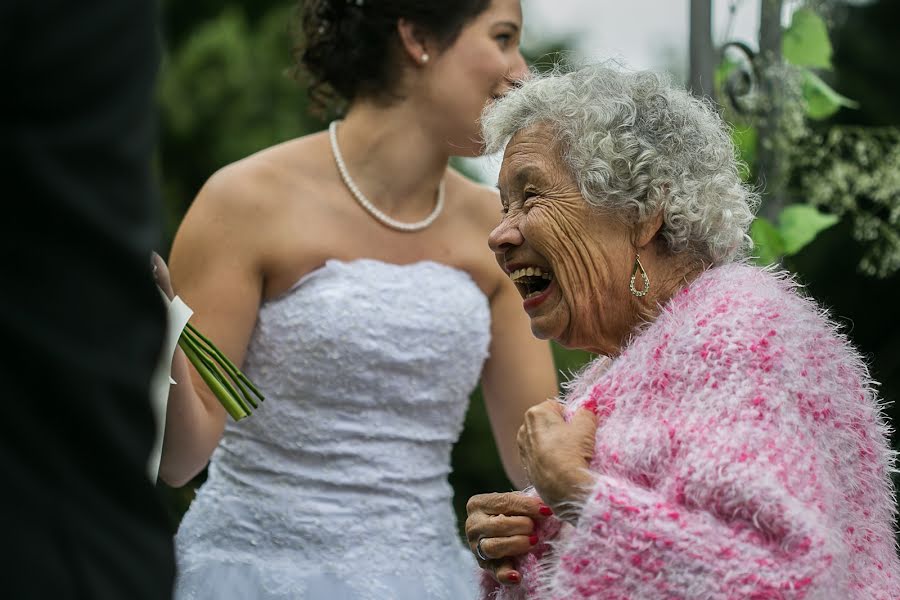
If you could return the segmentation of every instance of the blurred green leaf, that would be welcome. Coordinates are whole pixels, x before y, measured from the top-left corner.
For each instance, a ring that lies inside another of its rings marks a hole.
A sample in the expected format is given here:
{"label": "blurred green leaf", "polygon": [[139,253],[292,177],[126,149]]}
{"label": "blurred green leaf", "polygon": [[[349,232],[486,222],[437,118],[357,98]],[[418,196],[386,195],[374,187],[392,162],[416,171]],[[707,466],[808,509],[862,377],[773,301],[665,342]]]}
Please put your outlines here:
{"label": "blurred green leaf", "polygon": [[842,107],[858,108],[858,103],[838,93],[814,73],[806,69],[803,74],[802,93],[807,105],[807,115],[813,119],[824,119],[832,115]]}
{"label": "blurred green leaf", "polygon": [[784,245],[784,255],[790,255],[795,254],[808,244],[822,231],[834,225],[839,220],[837,216],[820,212],[816,207],[806,204],[793,204],[786,207],[782,212],[779,218],[779,229]]}
{"label": "blurred green leaf", "polygon": [[751,225],[750,235],[754,243],[754,252],[757,264],[764,266],[777,262],[784,253],[784,241],[779,231],[771,222],[766,219],[758,216]]}
{"label": "blurred green leaf", "polygon": [[839,222],[839,217],[819,211],[816,207],[806,204],[792,204],[785,208],[779,216],[779,222],[777,226],[764,218],[757,216],[751,227],[750,234],[754,244],[754,253],[757,258],[757,263],[764,266],[778,261],[781,257],[795,254],[810,243],[822,231]]}
{"label": "blurred green leaf", "polygon": [[831,69],[832,48],[825,23],[814,11],[808,8],[802,8],[794,12],[790,26],[784,31],[782,50],[785,60],[794,65],[798,66]]}
{"label": "blurred green leaf", "polygon": [[756,127],[748,126],[735,125],[732,130],[732,139],[738,153],[740,159],[744,164],[740,172],[741,177],[744,181],[748,181],[751,175],[750,166],[756,161],[757,133]]}

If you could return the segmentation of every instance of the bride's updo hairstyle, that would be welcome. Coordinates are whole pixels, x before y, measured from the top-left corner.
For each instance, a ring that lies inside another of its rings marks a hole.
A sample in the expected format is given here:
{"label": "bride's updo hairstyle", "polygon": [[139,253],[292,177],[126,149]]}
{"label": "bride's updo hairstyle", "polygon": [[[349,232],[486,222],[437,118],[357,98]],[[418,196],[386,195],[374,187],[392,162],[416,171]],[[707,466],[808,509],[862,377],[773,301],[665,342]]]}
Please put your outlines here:
{"label": "bride's updo hairstyle", "polygon": [[309,92],[317,108],[323,108],[335,100],[350,102],[358,98],[367,98],[386,103],[399,98],[397,83],[403,69],[400,38],[397,29],[399,19],[404,19],[420,27],[438,43],[440,51],[452,45],[464,26],[489,7],[491,0],[302,0],[300,7],[302,38],[296,50],[296,56],[310,79]]}

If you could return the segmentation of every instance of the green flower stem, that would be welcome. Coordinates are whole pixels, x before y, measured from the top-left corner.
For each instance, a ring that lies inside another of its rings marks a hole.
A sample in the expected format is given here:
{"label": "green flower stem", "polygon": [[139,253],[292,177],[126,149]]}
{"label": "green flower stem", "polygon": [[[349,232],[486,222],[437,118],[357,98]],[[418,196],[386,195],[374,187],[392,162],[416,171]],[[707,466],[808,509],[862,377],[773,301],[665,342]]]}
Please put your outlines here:
{"label": "green flower stem", "polygon": [[209,388],[216,396],[225,409],[236,422],[249,414],[235,399],[226,387],[224,387],[217,377],[206,365],[192,344],[182,335],[179,339],[179,345]]}
{"label": "green flower stem", "polygon": [[[189,323],[187,323],[187,329],[207,346],[210,350],[228,370],[232,374],[236,375],[235,382],[239,381],[256,395],[260,402],[264,401],[264,397],[252,382],[217,348],[208,339]],[[255,408],[257,405],[252,399],[248,397]]]}
{"label": "green flower stem", "polygon": [[236,389],[228,377],[227,373],[223,372],[222,364],[216,360],[216,356],[209,353],[206,350],[190,332],[186,330],[182,332],[182,339],[184,339],[186,344],[189,344],[196,355],[210,372],[228,392],[231,400],[239,405],[244,413],[248,416],[252,410],[250,406],[242,394],[243,392]]}
{"label": "green flower stem", "polygon": [[259,407],[249,388],[262,400],[262,396],[258,391],[231,361],[206,338],[195,329],[188,324],[183,334],[191,337],[193,342],[205,353],[209,355],[228,376],[239,389],[243,403],[250,406],[254,409]]}
{"label": "green flower stem", "polygon": [[186,340],[182,346],[187,352],[189,358],[194,365],[218,400],[235,419],[247,416],[248,412],[245,405],[241,402],[232,386],[223,377],[217,368],[196,346]]}
{"label": "green flower stem", "polygon": [[205,353],[201,347],[197,346],[195,342],[191,340],[192,348],[196,353],[199,358],[210,372],[227,391],[232,401],[238,404],[244,413],[249,415],[252,410],[239,391],[234,386],[227,376],[222,370],[220,365],[216,363],[212,357]]}
{"label": "green flower stem", "polygon": [[188,322],[179,337],[178,343],[212,392],[232,418],[237,421],[250,415],[253,410],[259,407],[254,395],[261,401],[265,399],[256,387],[213,343]]}

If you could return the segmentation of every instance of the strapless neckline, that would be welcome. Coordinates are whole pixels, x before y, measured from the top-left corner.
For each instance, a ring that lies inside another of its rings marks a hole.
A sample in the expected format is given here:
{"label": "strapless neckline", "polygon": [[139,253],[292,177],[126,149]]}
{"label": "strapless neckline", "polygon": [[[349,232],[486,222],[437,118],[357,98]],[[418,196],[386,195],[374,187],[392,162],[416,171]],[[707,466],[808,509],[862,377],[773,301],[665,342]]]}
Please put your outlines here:
{"label": "strapless neckline", "polygon": [[264,301],[263,304],[277,302],[292,294],[305,283],[311,279],[325,274],[337,268],[351,270],[371,265],[390,269],[395,268],[399,270],[409,270],[420,269],[424,267],[429,268],[445,269],[467,278],[478,290],[483,296],[487,297],[483,290],[466,270],[431,259],[423,259],[407,263],[397,263],[370,257],[361,257],[350,259],[342,259],[333,257],[325,260],[322,265],[318,266],[301,276],[286,290]]}

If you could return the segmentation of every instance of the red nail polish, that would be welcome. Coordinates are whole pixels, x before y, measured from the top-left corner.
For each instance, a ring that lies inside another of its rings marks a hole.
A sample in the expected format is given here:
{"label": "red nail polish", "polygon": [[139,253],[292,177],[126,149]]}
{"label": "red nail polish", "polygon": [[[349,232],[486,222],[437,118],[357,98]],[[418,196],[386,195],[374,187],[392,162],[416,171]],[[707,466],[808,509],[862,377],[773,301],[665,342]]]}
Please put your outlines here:
{"label": "red nail polish", "polygon": [[531,545],[535,545],[538,543],[539,539],[537,535],[532,535],[529,537],[529,541]]}
{"label": "red nail polish", "polygon": [[553,515],[553,513],[552,509],[548,506],[542,504],[539,509],[539,513],[542,515],[547,516]]}
{"label": "red nail polish", "polygon": [[520,577],[518,573],[514,571],[510,572],[507,576],[507,580],[512,583],[517,583],[520,581]]}

